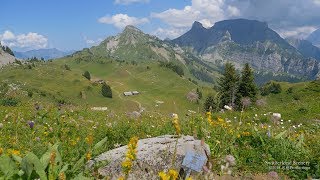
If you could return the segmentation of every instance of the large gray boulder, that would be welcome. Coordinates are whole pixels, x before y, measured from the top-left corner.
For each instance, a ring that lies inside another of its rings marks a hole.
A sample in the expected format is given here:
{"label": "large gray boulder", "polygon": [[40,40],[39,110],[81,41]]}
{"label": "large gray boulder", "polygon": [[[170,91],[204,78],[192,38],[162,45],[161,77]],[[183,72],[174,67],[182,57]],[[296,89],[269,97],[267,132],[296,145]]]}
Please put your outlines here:
{"label": "large gray boulder", "polygon": [[[160,171],[164,171],[168,170],[172,168],[172,162],[174,155],[175,149],[176,147],[176,157],[173,166],[173,168],[179,172],[182,167],[183,160],[187,152],[192,152],[198,155],[204,156],[208,161],[210,154],[210,149],[208,145],[204,143],[201,143],[201,140],[197,140],[191,136],[183,136],[179,137],[172,135],[166,135],[152,138],[142,139],[138,141],[137,158],[134,163],[132,171],[128,179],[159,179],[158,174]],[[118,148],[111,150],[100,155],[93,160],[89,162],[89,166],[93,167],[94,163],[102,161],[107,161],[108,165],[99,169],[98,171],[101,175],[110,177],[113,179],[115,179],[121,175],[121,163],[125,158],[125,154],[127,150],[127,146],[123,146]]]}

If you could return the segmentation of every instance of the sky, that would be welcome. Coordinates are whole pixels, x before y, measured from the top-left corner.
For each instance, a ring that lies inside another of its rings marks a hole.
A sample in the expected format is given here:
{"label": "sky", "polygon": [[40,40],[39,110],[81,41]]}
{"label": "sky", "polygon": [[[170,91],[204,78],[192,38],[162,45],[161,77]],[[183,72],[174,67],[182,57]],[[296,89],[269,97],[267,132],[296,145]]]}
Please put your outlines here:
{"label": "sky", "polygon": [[1,2],[0,11],[0,40],[2,45],[8,46],[14,50],[19,51],[25,51],[34,49],[51,48],[56,48],[64,51],[71,50],[77,50],[99,44],[103,40],[109,36],[115,35],[121,32],[126,25],[134,25],[146,33],[158,36],[160,39],[168,38],[172,39],[178,37],[190,29],[194,21],[199,21],[206,27],[212,27],[215,22],[227,19],[231,19],[242,18],[260,20],[268,23],[270,27],[284,37],[306,38],[309,34],[320,27],[320,0],[53,0],[8,0]]}

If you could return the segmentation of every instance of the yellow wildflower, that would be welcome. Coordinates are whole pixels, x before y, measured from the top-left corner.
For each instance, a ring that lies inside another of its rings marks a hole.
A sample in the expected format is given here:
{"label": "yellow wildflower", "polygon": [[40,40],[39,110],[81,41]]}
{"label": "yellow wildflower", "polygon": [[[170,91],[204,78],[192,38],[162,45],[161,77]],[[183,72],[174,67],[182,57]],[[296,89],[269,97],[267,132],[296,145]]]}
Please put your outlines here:
{"label": "yellow wildflower", "polygon": [[173,169],[170,169],[168,173],[168,175],[169,175],[171,179],[176,180],[178,177],[178,172]]}
{"label": "yellow wildflower", "polygon": [[170,180],[170,176],[165,173],[165,172],[162,171],[160,172],[159,173],[160,180]]}
{"label": "yellow wildflower", "polygon": [[88,135],[85,139],[88,145],[92,145],[93,141],[93,136],[92,135]]}
{"label": "yellow wildflower", "polygon": [[122,176],[121,176],[117,179],[120,180],[124,180],[126,179]]}
{"label": "yellow wildflower", "polygon": [[250,136],[251,133],[249,132],[242,132],[242,135],[245,136]]}
{"label": "yellow wildflower", "polygon": [[179,135],[181,134],[181,131],[179,123],[178,115],[176,113],[173,117],[173,121],[172,122],[176,130],[176,134]]}
{"label": "yellow wildflower", "polygon": [[70,141],[72,146],[74,146],[78,143],[74,140],[72,140]]}
{"label": "yellow wildflower", "polygon": [[220,117],[218,117],[218,121],[221,123],[225,121]]}
{"label": "yellow wildflower", "polygon": [[138,139],[137,137],[132,137],[129,142],[128,145],[128,149],[127,151],[125,160],[122,163],[122,167],[123,171],[126,175],[127,177],[132,168],[133,164],[133,162],[136,158],[137,147]]}
{"label": "yellow wildflower", "polygon": [[86,158],[88,162],[91,158],[91,152],[89,152],[86,154]]}
{"label": "yellow wildflower", "polygon": [[55,163],[56,153],[54,150],[52,153],[51,151],[50,158],[50,164],[53,165]]}
{"label": "yellow wildflower", "polygon": [[211,126],[215,126],[216,125],[214,121],[212,119],[211,112],[207,112],[206,114],[207,116],[207,120]]}
{"label": "yellow wildflower", "polygon": [[20,155],[20,151],[18,150],[14,150],[13,149],[12,154],[16,155]]}
{"label": "yellow wildflower", "polygon": [[[15,155],[19,156],[20,155],[20,151],[18,150],[16,150],[8,149],[7,152],[8,155]],[[1,153],[0,152],[0,154],[1,154]]]}
{"label": "yellow wildflower", "polygon": [[192,180],[192,177],[190,175],[187,179],[186,177],[186,180]]}

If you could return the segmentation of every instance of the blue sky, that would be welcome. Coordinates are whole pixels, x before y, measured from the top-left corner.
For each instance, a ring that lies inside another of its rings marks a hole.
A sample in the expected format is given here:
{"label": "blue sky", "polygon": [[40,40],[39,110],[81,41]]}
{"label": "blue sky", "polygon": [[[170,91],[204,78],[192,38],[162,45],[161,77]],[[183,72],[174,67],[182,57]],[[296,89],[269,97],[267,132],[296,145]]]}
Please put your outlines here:
{"label": "blue sky", "polygon": [[134,25],[147,33],[155,35],[161,38],[174,38],[182,34],[187,31],[195,20],[199,21],[206,27],[211,27],[215,22],[226,19],[235,18],[244,18],[255,19],[268,22],[270,26],[284,37],[291,36],[303,38],[319,27],[320,17],[320,0],[306,0],[302,1],[298,0],[238,0],[53,0],[9,0],[1,2],[0,19],[0,39],[2,44],[10,46],[12,49],[20,51],[44,48],[57,48],[63,50],[76,50],[98,44],[102,40],[109,36],[121,32],[125,25]]}

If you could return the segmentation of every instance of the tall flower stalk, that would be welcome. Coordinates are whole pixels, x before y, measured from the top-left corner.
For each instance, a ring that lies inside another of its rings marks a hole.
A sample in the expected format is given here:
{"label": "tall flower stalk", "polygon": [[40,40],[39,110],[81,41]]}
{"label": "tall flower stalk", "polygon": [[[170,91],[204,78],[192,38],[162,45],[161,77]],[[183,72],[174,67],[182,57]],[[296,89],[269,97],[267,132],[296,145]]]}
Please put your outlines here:
{"label": "tall flower stalk", "polygon": [[138,137],[132,137],[129,142],[128,145],[128,149],[126,154],[125,159],[122,163],[122,167],[123,173],[125,174],[125,178],[121,177],[118,179],[127,179],[131,170],[132,170],[133,164],[133,162],[136,158],[137,149]]}

